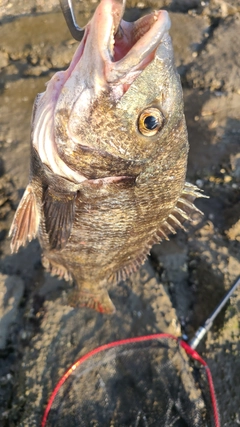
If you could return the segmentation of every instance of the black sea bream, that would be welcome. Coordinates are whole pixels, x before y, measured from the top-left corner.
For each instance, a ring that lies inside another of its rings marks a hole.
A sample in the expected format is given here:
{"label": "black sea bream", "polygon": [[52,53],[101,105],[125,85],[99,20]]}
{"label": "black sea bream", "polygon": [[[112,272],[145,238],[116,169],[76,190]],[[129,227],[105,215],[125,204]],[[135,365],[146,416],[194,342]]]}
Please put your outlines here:
{"label": "black sea bream", "polygon": [[73,278],[77,286],[70,297],[70,304],[76,306],[87,306],[105,313],[112,313],[115,309],[107,291],[115,283],[125,278],[143,263],[152,245],[164,239],[185,221],[196,209],[192,202],[199,195],[197,188],[185,182],[188,147],[188,139],[183,108],[181,83],[174,64],[173,48],[169,34],[170,20],[167,11],[156,11],[132,23],[123,21],[124,2],[117,0],[102,0],[90,22],[86,26],[84,35],[68,69],[56,73],[48,83],[46,91],[37,96],[33,112],[31,140],[31,167],[29,183],[18,208],[10,232],[12,239],[12,251],[16,252],[20,246],[37,236],[43,250],[43,264],[52,273],[69,280]]}

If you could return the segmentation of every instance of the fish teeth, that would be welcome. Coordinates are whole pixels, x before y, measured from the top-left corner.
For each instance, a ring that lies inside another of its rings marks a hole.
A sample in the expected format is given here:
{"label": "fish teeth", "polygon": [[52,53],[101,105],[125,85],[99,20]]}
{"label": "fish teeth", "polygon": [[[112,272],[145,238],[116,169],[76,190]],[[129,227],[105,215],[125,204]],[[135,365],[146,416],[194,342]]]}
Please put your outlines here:
{"label": "fish teeth", "polygon": [[110,54],[112,58],[114,57],[114,53],[115,39],[114,35],[115,33],[115,26],[113,25],[110,38],[109,48]]}

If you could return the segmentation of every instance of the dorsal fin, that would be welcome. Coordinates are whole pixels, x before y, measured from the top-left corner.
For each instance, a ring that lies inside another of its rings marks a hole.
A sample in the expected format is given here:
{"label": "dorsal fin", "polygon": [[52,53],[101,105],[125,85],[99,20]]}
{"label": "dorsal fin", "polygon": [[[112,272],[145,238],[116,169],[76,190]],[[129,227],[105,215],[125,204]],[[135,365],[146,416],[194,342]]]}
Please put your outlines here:
{"label": "dorsal fin", "polygon": [[161,225],[159,229],[155,233],[148,242],[143,250],[136,259],[123,267],[115,273],[112,274],[109,279],[112,282],[118,282],[126,279],[129,275],[138,270],[145,261],[147,257],[150,253],[150,249],[152,248],[153,244],[157,244],[163,240],[169,240],[168,235],[171,234],[176,234],[178,228],[180,228],[186,231],[186,230],[183,224],[186,220],[191,221],[191,216],[194,212],[203,213],[192,203],[196,198],[205,197],[205,198],[209,197],[202,194],[199,188],[189,183],[185,183],[184,188],[178,200],[176,205],[169,216],[167,218]]}
{"label": "dorsal fin", "polygon": [[75,200],[77,193],[75,192],[69,193],[71,192],[66,193],[54,190],[50,187],[44,192],[43,201],[43,208],[45,219],[46,232],[47,232],[51,249],[59,249],[63,248],[66,244],[70,236],[75,215]]}
{"label": "dorsal fin", "polygon": [[13,220],[9,234],[10,237],[12,237],[11,244],[11,249],[12,253],[17,252],[20,246],[25,245],[27,241],[31,241],[32,239],[36,237],[38,229],[40,217],[38,212],[36,198],[31,184],[29,184],[26,189],[18,207]]}

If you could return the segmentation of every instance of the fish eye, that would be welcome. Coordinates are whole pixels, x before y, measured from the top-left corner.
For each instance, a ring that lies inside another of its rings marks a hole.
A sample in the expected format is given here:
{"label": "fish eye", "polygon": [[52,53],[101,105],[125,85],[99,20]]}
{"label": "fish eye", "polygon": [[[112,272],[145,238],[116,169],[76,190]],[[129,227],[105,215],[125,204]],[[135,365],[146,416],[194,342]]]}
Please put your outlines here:
{"label": "fish eye", "polygon": [[161,130],[164,124],[164,117],[162,113],[159,109],[155,108],[148,108],[140,113],[138,120],[138,129],[141,134],[145,136],[152,136],[156,134],[160,130]]}

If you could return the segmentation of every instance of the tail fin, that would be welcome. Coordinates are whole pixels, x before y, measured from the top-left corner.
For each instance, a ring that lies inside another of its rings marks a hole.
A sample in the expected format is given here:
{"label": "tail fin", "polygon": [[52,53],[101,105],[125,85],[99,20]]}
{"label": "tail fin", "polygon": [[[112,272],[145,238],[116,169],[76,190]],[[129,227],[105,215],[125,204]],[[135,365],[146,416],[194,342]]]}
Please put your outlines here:
{"label": "tail fin", "polygon": [[79,307],[86,307],[91,308],[101,313],[106,314],[113,314],[116,310],[114,305],[111,300],[107,291],[102,289],[101,292],[95,294],[90,292],[86,289],[77,290],[77,289],[72,291],[69,295],[68,300],[70,306],[78,308]]}

